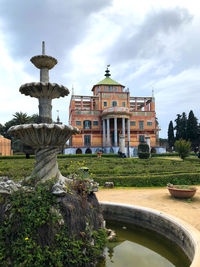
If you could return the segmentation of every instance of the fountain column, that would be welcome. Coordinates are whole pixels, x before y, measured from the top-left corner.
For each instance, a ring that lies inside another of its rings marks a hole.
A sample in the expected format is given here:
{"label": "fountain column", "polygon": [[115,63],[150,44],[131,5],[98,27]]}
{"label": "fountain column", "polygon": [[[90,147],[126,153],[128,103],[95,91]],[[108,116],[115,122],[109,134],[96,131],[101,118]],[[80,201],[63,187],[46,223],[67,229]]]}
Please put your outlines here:
{"label": "fountain column", "polygon": [[[40,60],[39,62],[34,60],[35,57],[32,58],[31,61],[36,67],[40,69],[40,82],[45,83],[49,83],[49,68],[50,70],[56,64],[57,64],[57,60],[53,63],[54,65],[50,64],[49,63],[49,62],[45,56],[45,43],[43,40],[42,45],[42,55],[40,56]],[[49,97],[45,96],[41,96],[38,98],[39,102],[39,118],[40,122],[47,123],[51,123],[52,121],[52,99]]]}
{"label": "fountain column", "polygon": [[[49,82],[49,69],[46,67],[42,67],[40,70],[40,82]],[[45,43],[43,40],[42,45],[42,54],[44,57],[45,53]]]}

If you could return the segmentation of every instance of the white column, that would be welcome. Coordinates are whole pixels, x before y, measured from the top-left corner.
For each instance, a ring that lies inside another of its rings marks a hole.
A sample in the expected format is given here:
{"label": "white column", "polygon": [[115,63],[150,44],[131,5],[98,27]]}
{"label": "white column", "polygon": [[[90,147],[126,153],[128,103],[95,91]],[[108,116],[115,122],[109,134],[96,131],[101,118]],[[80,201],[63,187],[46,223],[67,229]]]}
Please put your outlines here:
{"label": "white column", "polygon": [[106,134],[105,123],[105,119],[103,119],[103,147],[105,147],[106,143]]}
{"label": "white column", "polygon": [[145,137],[146,140],[145,140],[149,147],[149,151],[150,151],[150,147],[151,149],[150,144],[150,137]]}
{"label": "white column", "polygon": [[107,145],[110,146],[110,122],[108,118],[107,121]]}
{"label": "white column", "polygon": [[131,142],[130,141],[130,119],[127,119],[127,141]]}
{"label": "white column", "polygon": [[130,119],[127,119],[127,149],[128,157],[130,157]]}
{"label": "white column", "polygon": [[117,147],[117,118],[114,118],[114,146]]}
{"label": "white column", "polygon": [[125,118],[122,118],[122,134],[125,138]]}

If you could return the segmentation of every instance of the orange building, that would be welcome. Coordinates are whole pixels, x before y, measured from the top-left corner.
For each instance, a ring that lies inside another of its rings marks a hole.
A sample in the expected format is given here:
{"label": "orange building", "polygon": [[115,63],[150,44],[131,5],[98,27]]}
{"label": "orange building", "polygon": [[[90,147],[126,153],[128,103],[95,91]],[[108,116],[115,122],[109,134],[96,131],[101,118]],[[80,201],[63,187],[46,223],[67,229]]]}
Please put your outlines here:
{"label": "orange building", "polygon": [[1,134],[0,137],[0,155],[4,156],[8,156],[12,155],[11,146],[11,140],[4,138]]}
{"label": "orange building", "polygon": [[155,101],[154,96],[150,97],[136,97],[130,96],[129,90],[124,88],[125,86],[111,79],[109,69],[107,68],[104,79],[92,87],[93,96],[81,96],[72,94],[69,110],[69,124],[77,127],[81,130],[81,134],[72,136],[69,143],[70,147],[65,150],[65,153],[69,154],[82,153],[95,153],[101,150],[106,153],[115,152],[113,153],[118,153],[119,149],[119,136],[125,136],[126,153],[132,156],[137,156],[137,147],[140,142],[147,142],[152,147],[156,147],[156,141],[159,129],[156,124]]}

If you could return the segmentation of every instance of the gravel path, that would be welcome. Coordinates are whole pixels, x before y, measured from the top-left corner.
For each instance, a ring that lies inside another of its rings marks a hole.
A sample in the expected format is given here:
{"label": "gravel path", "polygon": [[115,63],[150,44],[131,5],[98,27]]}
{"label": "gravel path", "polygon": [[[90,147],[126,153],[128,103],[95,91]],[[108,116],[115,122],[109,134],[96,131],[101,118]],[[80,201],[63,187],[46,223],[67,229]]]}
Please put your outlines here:
{"label": "gravel path", "polygon": [[180,200],[172,198],[169,194],[167,188],[139,189],[102,189],[98,192],[96,194],[99,201],[106,201],[120,203],[130,204],[140,206],[147,207],[162,211],[182,219],[192,225],[200,231],[200,186],[197,186],[198,190],[195,196],[192,200]]}

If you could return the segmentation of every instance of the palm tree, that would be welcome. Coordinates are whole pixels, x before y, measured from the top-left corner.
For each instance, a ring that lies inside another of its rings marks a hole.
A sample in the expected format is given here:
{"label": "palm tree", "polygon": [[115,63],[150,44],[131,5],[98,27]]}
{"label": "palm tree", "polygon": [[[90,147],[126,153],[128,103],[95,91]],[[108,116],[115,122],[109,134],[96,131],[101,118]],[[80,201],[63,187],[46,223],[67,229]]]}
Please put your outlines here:
{"label": "palm tree", "polygon": [[13,118],[14,116],[13,121],[15,125],[16,125],[29,123],[30,121],[30,117],[26,114],[28,113],[19,112],[15,112],[17,113],[13,114]]}

